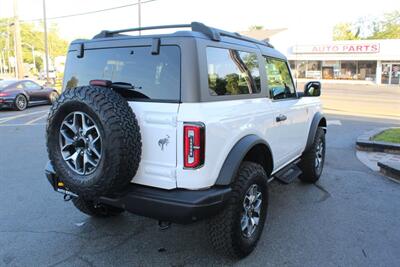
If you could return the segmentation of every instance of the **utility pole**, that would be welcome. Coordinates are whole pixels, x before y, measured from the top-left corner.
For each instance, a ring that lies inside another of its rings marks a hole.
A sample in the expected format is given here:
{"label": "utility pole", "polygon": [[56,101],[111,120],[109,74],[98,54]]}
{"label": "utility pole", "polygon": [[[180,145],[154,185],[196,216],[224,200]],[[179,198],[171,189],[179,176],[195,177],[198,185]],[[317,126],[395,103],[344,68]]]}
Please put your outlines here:
{"label": "utility pole", "polygon": [[48,42],[47,29],[47,25],[46,8],[46,2],[47,1],[43,0],[43,15],[44,31],[44,35],[45,53],[45,58],[46,76],[46,80],[48,84],[49,82],[49,63],[48,46]]}
{"label": "utility pole", "polygon": [[[141,0],[138,0],[138,27],[141,28]],[[139,36],[141,35],[141,31],[139,29]]]}
{"label": "utility pole", "polygon": [[18,13],[18,7],[17,0],[13,0],[14,18],[14,33],[15,49],[16,69],[17,72],[16,77],[21,80],[24,76],[23,69],[22,52],[22,48],[20,31],[20,27]]}
{"label": "utility pole", "polygon": [[7,71],[9,75],[11,72],[10,55],[10,22],[8,18],[7,21],[7,37],[5,47],[7,51]]}

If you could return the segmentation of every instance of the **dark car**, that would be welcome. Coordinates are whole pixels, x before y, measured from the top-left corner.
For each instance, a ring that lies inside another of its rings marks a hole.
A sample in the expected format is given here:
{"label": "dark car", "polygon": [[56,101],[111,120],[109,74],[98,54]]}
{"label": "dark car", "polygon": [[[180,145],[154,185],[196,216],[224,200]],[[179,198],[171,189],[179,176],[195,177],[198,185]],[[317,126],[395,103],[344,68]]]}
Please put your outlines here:
{"label": "dark car", "polygon": [[0,80],[0,108],[13,108],[17,110],[21,111],[25,109],[29,106],[44,104],[50,104],[54,102],[58,97],[58,93],[56,89],[44,87],[31,80]]}

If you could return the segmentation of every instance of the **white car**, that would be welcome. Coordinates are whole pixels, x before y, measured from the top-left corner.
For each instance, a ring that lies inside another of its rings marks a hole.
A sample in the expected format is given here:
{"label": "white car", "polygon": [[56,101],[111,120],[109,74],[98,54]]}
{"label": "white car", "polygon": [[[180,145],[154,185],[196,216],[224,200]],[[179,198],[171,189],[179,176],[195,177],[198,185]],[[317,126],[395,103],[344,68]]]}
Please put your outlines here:
{"label": "white car", "polygon": [[[208,224],[211,240],[216,249],[234,257],[243,257],[249,254],[257,244],[266,220],[268,201],[268,181],[277,178],[287,183],[297,177],[308,184],[319,180],[324,165],[326,121],[323,115],[320,100],[321,83],[308,82],[303,92],[297,92],[285,57],[267,43],[193,22],[189,24],[129,29],[117,31],[103,31],[91,40],[75,40],[69,47],[64,78],[64,91],[51,108],[47,128],[47,145],[50,161],[46,168],[47,177],[54,189],[72,201],[79,210],[93,216],[111,216],[126,211],[157,219],[161,222],[188,223],[206,219]],[[192,28],[170,34],[133,36],[123,35],[124,32],[152,29],[179,28]]]}

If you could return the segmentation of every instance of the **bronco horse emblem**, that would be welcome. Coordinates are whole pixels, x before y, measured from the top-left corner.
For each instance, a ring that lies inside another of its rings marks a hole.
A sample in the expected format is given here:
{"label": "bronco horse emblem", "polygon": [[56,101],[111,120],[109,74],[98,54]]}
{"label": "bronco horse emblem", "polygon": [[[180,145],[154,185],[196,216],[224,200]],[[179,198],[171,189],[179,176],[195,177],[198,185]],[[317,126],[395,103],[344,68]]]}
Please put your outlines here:
{"label": "bronco horse emblem", "polygon": [[166,135],[166,138],[161,139],[158,141],[158,145],[160,146],[162,151],[164,150],[164,146],[167,146],[169,144],[169,140],[170,136],[168,135]]}

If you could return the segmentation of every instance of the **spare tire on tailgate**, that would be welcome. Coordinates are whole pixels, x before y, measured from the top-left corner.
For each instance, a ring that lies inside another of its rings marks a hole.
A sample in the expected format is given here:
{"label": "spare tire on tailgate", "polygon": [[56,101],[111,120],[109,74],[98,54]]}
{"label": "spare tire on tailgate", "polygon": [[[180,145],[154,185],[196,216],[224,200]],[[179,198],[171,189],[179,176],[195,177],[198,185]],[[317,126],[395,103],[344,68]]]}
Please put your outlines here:
{"label": "spare tire on tailgate", "polygon": [[47,124],[47,148],[49,157],[59,178],[65,185],[67,189],[85,198],[93,198],[110,194],[120,191],[127,185],[137,172],[141,156],[141,138],[139,126],[135,115],[125,99],[111,88],[91,86],[83,86],[65,90],[51,108],[49,114]]}

